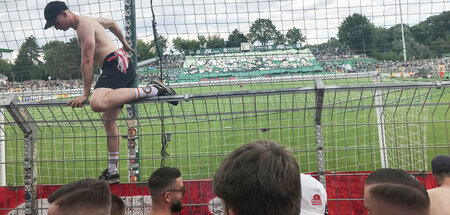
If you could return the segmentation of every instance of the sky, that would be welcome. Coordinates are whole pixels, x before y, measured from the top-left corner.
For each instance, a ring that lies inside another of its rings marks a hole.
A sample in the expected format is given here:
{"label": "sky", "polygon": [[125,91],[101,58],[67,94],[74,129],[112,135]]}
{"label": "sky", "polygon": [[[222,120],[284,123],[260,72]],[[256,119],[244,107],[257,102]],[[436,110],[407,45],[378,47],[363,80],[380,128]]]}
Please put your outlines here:
{"label": "sky", "polygon": [[[345,18],[355,13],[364,14],[375,26],[388,28],[401,22],[400,17],[404,18],[402,22],[411,26],[425,20],[430,16],[439,14],[450,9],[450,0],[167,0],[153,0],[154,10],[156,16],[158,33],[171,40],[176,37],[196,39],[198,35],[212,35],[217,34],[225,39],[235,29],[247,34],[251,25],[258,18],[270,18],[277,29],[284,33],[293,27],[300,29],[307,39],[306,44],[316,44],[325,42],[332,37],[337,37],[338,27]],[[0,0],[0,48],[13,49],[14,53],[3,53],[3,58],[13,60],[26,37],[33,35],[41,46],[52,40],[67,41],[71,38],[76,36],[75,31],[71,29],[65,32],[53,29],[43,30],[45,23],[43,11],[48,0]],[[85,16],[110,18],[116,20],[124,31],[124,14],[125,0],[65,0],[70,10],[80,15]],[[148,42],[153,39],[152,18],[150,0],[135,0],[137,38]]]}

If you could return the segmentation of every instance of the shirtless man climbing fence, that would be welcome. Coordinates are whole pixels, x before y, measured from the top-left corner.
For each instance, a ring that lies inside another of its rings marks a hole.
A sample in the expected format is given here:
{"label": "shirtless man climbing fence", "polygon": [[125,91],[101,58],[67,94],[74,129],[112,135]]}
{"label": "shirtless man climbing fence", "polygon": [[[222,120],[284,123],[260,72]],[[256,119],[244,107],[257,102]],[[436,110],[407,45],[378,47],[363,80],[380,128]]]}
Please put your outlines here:
{"label": "shirtless man climbing fence", "polygon": [[[175,91],[164,85],[158,80],[153,80],[150,84],[143,88],[132,88],[136,75],[134,64],[129,57],[127,53],[129,51],[134,52],[126,40],[119,27],[114,20],[102,18],[95,18],[80,16],[70,11],[64,2],[56,1],[52,1],[47,4],[44,11],[45,18],[47,22],[44,29],[47,29],[53,26],[58,30],[67,31],[70,27],[76,31],[81,50],[82,57],[81,64],[81,70],[84,87],[84,91],[82,95],[69,101],[67,104],[74,108],[81,107],[83,103],[87,101],[89,97],[93,78],[93,63],[96,62],[103,71],[95,85],[90,102],[91,109],[95,112],[102,112],[102,119],[107,135],[108,161],[108,167],[99,178],[117,184],[120,180],[117,164],[119,159],[120,141],[120,137],[119,130],[115,121],[122,109],[123,105],[137,99],[152,96],[161,96],[176,95]],[[111,38],[107,34],[105,29],[109,29],[120,41],[123,45],[123,49],[118,49]],[[177,106],[178,101],[168,102]]]}

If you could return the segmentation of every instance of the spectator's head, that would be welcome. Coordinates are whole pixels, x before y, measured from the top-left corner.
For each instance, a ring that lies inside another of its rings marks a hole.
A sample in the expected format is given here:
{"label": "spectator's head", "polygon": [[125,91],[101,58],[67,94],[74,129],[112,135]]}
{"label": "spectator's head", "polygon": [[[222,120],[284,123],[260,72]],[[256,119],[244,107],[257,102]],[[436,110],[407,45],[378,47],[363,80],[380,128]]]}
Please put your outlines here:
{"label": "spectator's head", "polygon": [[230,214],[247,215],[251,214],[266,215],[272,214],[297,215],[300,213],[301,192],[300,175],[299,166],[292,153],[284,147],[268,140],[259,140],[245,144],[229,153],[219,166],[213,178],[213,185],[215,193],[221,198],[224,203],[226,214]]}
{"label": "spectator's head", "polygon": [[405,215],[428,215],[430,208],[430,200],[427,192],[424,186],[413,176],[404,170],[384,168],[385,169],[380,169],[373,172],[368,176],[365,182],[364,197],[364,204],[370,215],[386,215],[390,214]]}
{"label": "spectator's head", "polygon": [[326,207],[327,199],[327,194],[325,189],[323,185],[316,179],[309,175],[301,174],[301,187],[302,193],[301,208],[300,215],[324,215]]}
{"label": "spectator's head", "polygon": [[111,207],[111,195],[109,185],[107,182],[98,180],[97,183],[92,184],[89,186],[76,189],[66,189],[71,191],[69,191],[55,199],[51,203],[48,212],[49,215],[83,215],[87,214],[98,215],[109,215]]}
{"label": "spectator's head", "polygon": [[435,179],[438,185],[441,186],[444,182],[445,179],[450,180],[450,156],[442,155],[441,155],[434,158],[431,163],[432,167],[432,172]]}
{"label": "spectator's head", "polygon": [[90,187],[96,184],[101,183],[102,183],[100,180],[92,178],[86,178],[72,183],[71,184],[67,184],[61,187],[54,192],[48,197],[47,201],[51,204],[61,197],[72,192],[81,188],[85,188]]}
{"label": "spectator's head", "polygon": [[187,189],[183,186],[183,182],[180,171],[176,168],[172,167],[162,167],[153,172],[150,177],[148,181],[149,190],[152,198],[152,202],[153,206],[164,208],[173,212],[178,212],[182,210],[182,205],[181,201]]}
{"label": "spectator's head", "polygon": [[125,205],[122,199],[118,196],[114,194],[111,194],[111,215],[125,215]]}

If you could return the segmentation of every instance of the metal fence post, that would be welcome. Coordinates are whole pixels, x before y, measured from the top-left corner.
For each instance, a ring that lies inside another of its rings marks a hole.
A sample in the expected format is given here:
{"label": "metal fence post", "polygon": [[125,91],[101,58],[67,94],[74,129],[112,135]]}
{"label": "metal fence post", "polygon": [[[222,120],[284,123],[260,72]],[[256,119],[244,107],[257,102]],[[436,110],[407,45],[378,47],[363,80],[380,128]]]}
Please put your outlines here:
{"label": "metal fence post", "polygon": [[37,187],[36,183],[37,179],[37,150],[35,150],[35,146],[37,138],[37,127],[27,109],[25,108],[16,107],[15,103],[20,101],[16,95],[11,95],[6,102],[7,106],[6,107],[8,111],[17,124],[24,134],[24,174],[25,196],[25,215],[37,215],[38,210],[37,191]]}
{"label": "metal fence post", "polygon": [[[138,104],[131,104],[127,106],[128,120],[127,119],[128,129],[128,142],[129,156],[128,160],[129,176],[129,182],[136,182],[140,181],[140,160],[138,138],[139,133],[138,110]],[[134,50],[136,50],[136,27],[135,16],[135,0],[125,0],[125,35],[127,41]],[[137,71],[137,58],[136,53],[132,53],[131,59],[133,60],[134,67]],[[137,87],[138,76],[136,76],[134,83],[134,87]]]}
{"label": "metal fence post", "polygon": [[317,157],[318,173],[320,182],[322,183],[324,187],[326,187],[325,170],[325,164],[323,147],[322,124],[321,125],[322,115],[322,111],[324,96],[324,85],[322,79],[316,79],[315,82],[316,91],[315,104],[316,109],[315,110],[315,133],[316,139],[317,153]]}

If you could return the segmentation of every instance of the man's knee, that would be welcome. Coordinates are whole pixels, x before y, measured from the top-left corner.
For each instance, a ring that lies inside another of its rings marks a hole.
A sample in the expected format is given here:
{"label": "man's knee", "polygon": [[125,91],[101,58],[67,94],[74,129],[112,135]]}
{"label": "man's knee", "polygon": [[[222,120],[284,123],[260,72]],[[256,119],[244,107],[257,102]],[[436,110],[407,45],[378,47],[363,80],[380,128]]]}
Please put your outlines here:
{"label": "man's knee", "polygon": [[90,108],[91,106],[92,111],[97,112],[102,112],[106,111],[106,107],[102,104],[104,102],[102,102],[97,99],[91,99],[90,104]]}

